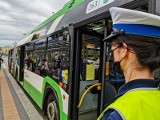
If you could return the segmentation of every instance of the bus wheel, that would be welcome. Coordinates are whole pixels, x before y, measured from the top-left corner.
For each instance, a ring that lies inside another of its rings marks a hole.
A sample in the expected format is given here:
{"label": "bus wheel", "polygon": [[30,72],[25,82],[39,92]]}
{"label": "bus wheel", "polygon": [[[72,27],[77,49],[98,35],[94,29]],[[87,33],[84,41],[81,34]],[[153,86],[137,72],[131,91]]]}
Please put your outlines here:
{"label": "bus wheel", "polygon": [[59,113],[56,101],[54,98],[54,97],[51,93],[48,98],[47,105],[47,116],[49,120],[59,120]]}

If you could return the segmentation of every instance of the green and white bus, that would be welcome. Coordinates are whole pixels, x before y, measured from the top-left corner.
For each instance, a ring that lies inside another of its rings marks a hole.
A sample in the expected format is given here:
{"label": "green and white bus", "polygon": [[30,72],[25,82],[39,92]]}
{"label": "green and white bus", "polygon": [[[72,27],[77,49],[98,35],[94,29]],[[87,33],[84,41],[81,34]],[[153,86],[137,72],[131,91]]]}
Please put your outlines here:
{"label": "green and white bus", "polygon": [[108,59],[109,50],[108,52],[109,44],[103,43],[102,41],[109,33],[112,23],[108,9],[113,6],[117,6],[125,8],[134,9],[155,14],[159,14],[158,12],[160,1],[158,0],[86,0],[72,0],[66,4],[65,4],[63,8],[31,31],[25,38],[15,44],[9,53],[9,70],[15,78],[34,101],[44,112],[50,120],[96,120],[99,115],[107,104],[115,98],[117,89],[124,83],[124,79],[117,80],[111,71],[112,60]]}

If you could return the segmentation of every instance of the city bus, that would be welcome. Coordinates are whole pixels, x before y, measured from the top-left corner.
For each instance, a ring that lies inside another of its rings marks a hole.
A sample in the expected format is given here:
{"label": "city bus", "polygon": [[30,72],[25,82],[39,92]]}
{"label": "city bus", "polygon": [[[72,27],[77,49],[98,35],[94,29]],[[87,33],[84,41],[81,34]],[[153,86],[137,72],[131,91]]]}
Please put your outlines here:
{"label": "city bus", "polygon": [[25,38],[16,43],[14,47],[9,52],[9,70],[16,80],[24,89],[38,106],[42,109],[49,120],[96,120],[99,115],[104,109],[115,97],[117,93],[117,89],[124,84],[124,79],[122,75],[117,79],[115,74],[113,73],[112,68],[113,60],[108,58],[110,45],[102,41],[109,33],[112,23],[108,9],[113,6],[117,6],[130,9],[134,9],[155,14],[159,14],[159,6],[160,1],[156,0],[90,0],[72,0],[65,4],[63,8],[31,31]]}

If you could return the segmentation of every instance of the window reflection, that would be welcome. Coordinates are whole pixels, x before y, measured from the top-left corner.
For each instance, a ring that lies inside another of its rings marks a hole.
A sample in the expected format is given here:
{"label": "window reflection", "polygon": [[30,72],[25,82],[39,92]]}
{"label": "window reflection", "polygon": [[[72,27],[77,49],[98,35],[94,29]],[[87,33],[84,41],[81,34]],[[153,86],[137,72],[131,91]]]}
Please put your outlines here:
{"label": "window reflection", "polygon": [[[59,83],[63,84],[64,89],[68,88],[67,87],[69,76],[69,71],[70,45],[70,41],[67,32],[65,32],[67,31],[52,35],[47,38],[48,37],[39,38],[41,39],[34,40],[34,44],[28,45],[26,46],[25,61],[25,69],[29,70],[43,77],[49,76],[59,84]],[[34,49],[33,46],[33,45],[34,45]]]}

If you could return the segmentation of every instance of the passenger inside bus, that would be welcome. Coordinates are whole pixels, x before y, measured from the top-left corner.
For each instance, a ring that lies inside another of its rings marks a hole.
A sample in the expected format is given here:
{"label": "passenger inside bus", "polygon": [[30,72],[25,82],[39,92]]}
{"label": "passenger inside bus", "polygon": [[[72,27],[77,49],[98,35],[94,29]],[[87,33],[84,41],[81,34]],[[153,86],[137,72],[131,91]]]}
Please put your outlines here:
{"label": "passenger inside bus", "polygon": [[37,65],[37,60],[36,56],[33,56],[32,61],[33,61],[32,64],[32,70],[34,73]]}
{"label": "passenger inside bus", "polygon": [[26,58],[26,61],[27,69],[31,71],[32,69],[32,64],[33,62],[31,56],[29,55],[27,60]]}
{"label": "passenger inside bus", "polygon": [[48,65],[48,60],[46,59],[44,59],[42,63],[41,69],[41,73],[43,73],[40,75],[45,76],[46,76],[49,70]]}
{"label": "passenger inside bus", "polygon": [[55,63],[56,61],[54,57],[51,62],[49,64],[49,70],[48,74],[51,78],[54,73],[54,69]]}

